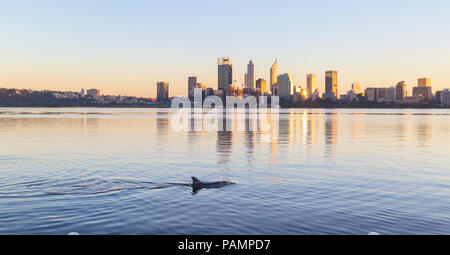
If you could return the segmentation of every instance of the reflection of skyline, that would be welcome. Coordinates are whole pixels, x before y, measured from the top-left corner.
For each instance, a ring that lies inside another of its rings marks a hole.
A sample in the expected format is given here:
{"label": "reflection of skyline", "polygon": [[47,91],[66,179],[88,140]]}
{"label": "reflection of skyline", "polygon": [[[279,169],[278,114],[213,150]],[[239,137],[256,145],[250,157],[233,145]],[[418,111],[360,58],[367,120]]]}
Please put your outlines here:
{"label": "reflection of skyline", "polygon": [[304,135],[303,142],[307,144],[307,151],[306,149],[307,158],[310,159],[313,155],[314,151],[314,147],[316,131],[316,116],[314,115],[305,113],[303,116],[303,133]]}
{"label": "reflection of skyline", "polygon": [[352,133],[351,131],[352,137],[352,142],[355,143],[359,143],[360,137],[361,139],[360,128],[360,116],[356,115],[355,115],[353,116],[352,117]]}
{"label": "reflection of skyline", "polygon": [[191,148],[194,146],[195,142],[198,137],[198,135],[195,129],[195,120],[193,115],[191,115],[190,118],[190,124],[188,130],[188,143]]}
{"label": "reflection of skyline", "polygon": [[[167,113],[163,112],[157,112],[156,123],[157,131],[157,135],[158,141],[159,141],[163,142],[167,140],[169,125],[168,121],[169,116]],[[159,143],[160,146],[164,146],[164,143]]]}
{"label": "reflection of skyline", "polygon": [[405,122],[406,120],[404,116],[400,116],[399,118],[400,118],[399,124],[396,125],[396,133],[398,134],[397,136],[398,144],[403,147],[405,146],[406,137],[406,133],[407,129]]}
{"label": "reflection of skyline", "polygon": [[422,116],[417,120],[420,121],[420,122],[417,127],[417,139],[418,143],[420,146],[429,147],[429,141],[431,140],[430,123],[428,116]]}
{"label": "reflection of skyline", "polygon": [[255,148],[255,131],[257,127],[257,119],[253,118],[247,118],[248,121],[246,121],[245,126],[245,138],[246,148],[247,158],[249,163],[252,163],[253,159],[253,156]]}
{"label": "reflection of skyline", "polygon": [[[331,159],[335,158],[337,154],[339,129],[340,123],[343,134],[342,144],[346,147],[346,143],[354,145],[356,150],[349,151],[349,155],[358,155],[357,151],[367,139],[379,137],[387,137],[391,136],[395,139],[400,139],[401,143],[397,142],[398,146],[405,146],[409,142],[417,141],[418,146],[430,146],[431,134],[431,125],[428,118],[417,118],[409,122],[407,117],[400,117],[395,116],[386,120],[392,122],[391,131],[384,129],[385,124],[377,122],[364,122],[371,119],[362,115],[355,115],[348,117],[344,114],[314,114],[306,111],[302,113],[280,115],[278,139],[268,140],[262,140],[264,134],[261,130],[259,120],[246,117],[246,121],[242,121],[244,131],[237,129],[237,114],[229,114],[220,120],[220,126],[227,127],[232,127],[236,129],[229,131],[215,131],[216,135],[216,155],[218,164],[226,164],[233,160],[233,146],[240,149],[235,154],[241,154],[249,164],[255,164],[254,160],[265,154],[256,154],[262,144],[267,143],[266,158],[270,164],[283,163],[284,154],[297,153],[298,157],[309,161],[314,158],[314,154],[318,152],[326,158]],[[191,127],[187,133],[189,148],[193,149],[204,140],[203,136],[210,136],[210,131],[205,130],[197,131],[193,130],[193,119],[190,119]],[[158,135],[166,136],[168,124],[163,113],[162,118],[157,118]],[[251,126],[258,127],[252,131]],[[205,126],[205,118],[202,122]],[[408,137],[413,139],[405,139]]]}
{"label": "reflection of skyline", "polygon": [[219,130],[217,133],[216,150],[219,164],[223,164],[227,163],[231,160],[231,156],[233,143],[233,132],[231,131],[226,131],[227,126],[232,124],[234,120],[230,118],[225,115],[222,121],[224,129],[224,131]]}
{"label": "reflection of skyline", "polygon": [[337,118],[335,114],[331,114],[324,117],[326,118],[325,123],[325,154],[324,154],[326,158],[333,158],[335,154],[336,150],[337,136]]}
{"label": "reflection of skyline", "polygon": [[309,114],[307,118],[307,138],[306,140],[307,144],[311,145],[311,149],[312,148],[315,142],[316,132],[316,119],[315,115],[311,114]]}

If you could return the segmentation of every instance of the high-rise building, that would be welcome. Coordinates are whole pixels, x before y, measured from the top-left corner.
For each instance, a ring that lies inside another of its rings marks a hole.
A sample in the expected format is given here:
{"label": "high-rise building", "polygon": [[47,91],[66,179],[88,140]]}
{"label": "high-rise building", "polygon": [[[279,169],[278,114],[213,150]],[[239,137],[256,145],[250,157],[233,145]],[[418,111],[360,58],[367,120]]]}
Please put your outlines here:
{"label": "high-rise building", "polygon": [[157,82],[157,101],[161,102],[162,101],[168,101],[169,97],[169,83],[167,82],[161,81],[163,82]]}
{"label": "high-rise building", "polygon": [[247,87],[253,89],[255,88],[255,83],[254,68],[254,63],[250,60],[247,66]]}
{"label": "high-rise building", "polygon": [[266,80],[261,78],[256,81],[256,89],[259,90],[261,95],[263,95],[267,92],[266,89]]}
{"label": "high-rise building", "polygon": [[423,86],[419,86],[417,87],[413,87],[413,97],[421,97],[426,100],[432,100],[432,88],[430,87]]}
{"label": "high-rise building", "polygon": [[444,89],[441,93],[440,99],[440,103],[446,106],[450,106],[450,90],[448,89]]}
{"label": "high-rise building", "polygon": [[232,71],[232,66],[231,61],[229,57],[218,58],[218,89],[221,90],[225,90],[230,86],[231,86],[233,82]]}
{"label": "high-rise building", "polygon": [[377,88],[376,91],[376,100],[378,103],[382,103],[386,100],[387,94],[387,88]]}
{"label": "high-rise building", "polygon": [[311,97],[313,93],[316,89],[316,75],[314,74],[308,74],[307,77],[307,97],[311,99],[313,97]]}
{"label": "high-rise building", "polygon": [[397,83],[396,88],[396,100],[403,100],[406,96],[406,82],[404,81],[400,81],[402,82]]}
{"label": "high-rise building", "polygon": [[193,97],[194,93],[194,88],[196,88],[198,82],[198,78],[194,76],[190,76],[189,78],[188,76],[188,96],[189,98]]}
{"label": "high-rise building", "polygon": [[280,97],[287,99],[291,96],[293,88],[293,80],[290,74],[289,73],[285,73],[277,76],[277,95]]}
{"label": "high-rise building", "polygon": [[352,89],[355,94],[360,94],[361,92],[360,83],[356,82],[352,83]]}
{"label": "high-rise building", "polygon": [[244,88],[248,88],[249,87],[248,82],[248,73],[245,73],[244,78]]}
{"label": "high-rise building", "polygon": [[366,87],[365,94],[366,100],[369,102],[375,102],[377,98],[377,88],[372,88],[368,87],[367,89]]}
{"label": "high-rise building", "polygon": [[437,104],[441,104],[441,100],[442,92],[444,91],[436,91],[435,96],[435,101]]}
{"label": "high-rise building", "polygon": [[396,88],[394,86],[390,86],[392,87],[387,88],[386,93],[386,97],[385,101],[387,101],[391,102],[396,100]]}
{"label": "high-rise building", "polygon": [[432,94],[431,79],[429,78],[419,78],[418,81],[418,87],[413,87],[413,96],[416,97],[423,97],[423,99],[428,100],[432,100]]}
{"label": "high-rise building", "polygon": [[278,64],[276,59],[275,61],[271,68],[270,69],[270,89],[272,94],[276,94],[274,90],[274,88],[277,83],[277,79],[278,77],[277,72],[277,68]]}
{"label": "high-rise building", "polygon": [[336,98],[338,95],[338,75],[337,71],[326,71],[325,74],[325,93],[333,93]]}
{"label": "high-rise building", "polygon": [[419,78],[418,81],[418,87],[431,87],[431,79],[429,78]]}

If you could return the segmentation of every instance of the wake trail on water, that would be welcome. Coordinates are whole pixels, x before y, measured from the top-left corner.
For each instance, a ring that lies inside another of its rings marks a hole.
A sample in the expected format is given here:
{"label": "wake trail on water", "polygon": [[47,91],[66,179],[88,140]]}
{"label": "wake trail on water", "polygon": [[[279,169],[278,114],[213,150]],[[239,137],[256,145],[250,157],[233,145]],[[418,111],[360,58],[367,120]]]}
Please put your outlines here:
{"label": "wake trail on water", "polygon": [[189,187],[192,185],[185,183],[162,183],[143,181],[139,181],[120,179],[115,179],[111,180],[105,179],[86,179],[88,180],[73,181],[54,183],[39,183],[29,184],[27,188],[36,190],[37,188],[47,195],[93,195],[111,193],[115,193],[128,190],[152,190],[165,189],[183,186]]}

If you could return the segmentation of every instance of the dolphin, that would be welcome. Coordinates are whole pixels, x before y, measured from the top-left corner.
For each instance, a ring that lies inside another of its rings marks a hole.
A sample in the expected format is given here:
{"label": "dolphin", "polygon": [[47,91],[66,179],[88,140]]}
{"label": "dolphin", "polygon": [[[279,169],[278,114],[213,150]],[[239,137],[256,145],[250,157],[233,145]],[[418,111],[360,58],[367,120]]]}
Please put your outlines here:
{"label": "dolphin", "polygon": [[203,182],[199,180],[199,179],[195,177],[191,177],[193,182],[190,186],[192,187],[194,195],[198,191],[202,189],[209,189],[222,188],[222,187],[230,185],[235,184],[235,183],[228,181],[210,182]]}

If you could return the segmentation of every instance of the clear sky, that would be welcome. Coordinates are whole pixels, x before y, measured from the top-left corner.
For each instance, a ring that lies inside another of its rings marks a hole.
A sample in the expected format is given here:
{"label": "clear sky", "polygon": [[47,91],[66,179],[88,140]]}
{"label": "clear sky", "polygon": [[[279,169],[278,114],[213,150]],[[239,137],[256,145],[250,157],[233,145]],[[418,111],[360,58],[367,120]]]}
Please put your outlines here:
{"label": "clear sky", "polygon": [[80,90],[84,88],[99,88],[105,94],[115,94],[154,97],[156,93],[156,81],[163,80],[170,82],[170,96],[186,95],[188,75],[195,75],[209,87],[217,88],[217,57],[230,56],[238,85],[242,85],[247,62],[251,58],[255,63],[255,77],[269,79],[269,69],[275,58],[279,60],[279,73],[289,72],[293,76],[295,85],[305,86],[307,73],[317,73],[317,85],[320,91],[324,91],[324,71],[331,69],[339,71],[339,94],[345,93],[354,81],[359,81],[362,87],[395,85],[398,81],[405,80],[409,90],[417,84],[417,78],[426,76],[432,79],[433,90],[450,87],[450,0],[391,0],[363,1],[359,0],[271,1],[181,1],[63,0],[1,0],[0,5],[0,87],[65,90]]}

